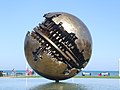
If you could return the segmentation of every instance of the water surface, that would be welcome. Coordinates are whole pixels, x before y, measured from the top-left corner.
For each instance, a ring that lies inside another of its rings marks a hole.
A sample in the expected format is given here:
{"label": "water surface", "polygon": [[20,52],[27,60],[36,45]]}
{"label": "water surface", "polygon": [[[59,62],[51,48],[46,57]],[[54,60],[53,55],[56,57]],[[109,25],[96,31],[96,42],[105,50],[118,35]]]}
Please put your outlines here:
{"label": "water surface", "polygon": [[30,79],[26,78],[0,78],[0,90],[120,90],[120,80],[118,79],[105,79],[99,78],[101,79],[93,78],[73,78],[66,80],[59,82],[61,83],[56,83],[53,81],[43,78],[28,78]]}

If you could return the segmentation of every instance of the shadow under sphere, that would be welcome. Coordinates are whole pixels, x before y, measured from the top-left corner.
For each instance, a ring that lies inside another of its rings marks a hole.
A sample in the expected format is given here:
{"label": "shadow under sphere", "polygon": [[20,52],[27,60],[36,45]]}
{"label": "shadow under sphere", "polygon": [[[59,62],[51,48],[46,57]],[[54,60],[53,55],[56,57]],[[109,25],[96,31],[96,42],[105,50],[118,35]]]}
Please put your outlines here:
{"label": "shadow under sphere", "polygon": [[72,83],[46,83],[48,84],[39,85],[30,89],[31,90],[87,90],[87,88],[83,85],[76,84]]}

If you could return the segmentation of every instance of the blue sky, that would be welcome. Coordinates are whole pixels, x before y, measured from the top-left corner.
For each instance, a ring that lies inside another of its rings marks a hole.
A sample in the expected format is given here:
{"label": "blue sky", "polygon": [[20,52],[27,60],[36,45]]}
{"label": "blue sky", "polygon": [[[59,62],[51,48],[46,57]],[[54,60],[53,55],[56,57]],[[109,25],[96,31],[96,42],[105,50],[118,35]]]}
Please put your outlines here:
{"label": "blue sky", "polygon": [[85,23],[89,30],[92,36],[93,44],[93,49],[92,56],[89,63],[88,64],[85,68],[85,70],[118,70],[118,60],[120,57],[120,0],[68,0],[41,0],[1,0],[0,3],[0,70],[6,69],[10,69],[10,70],[14,68],[17,69],[25,69],[25,63],[26,61],[24,53],[24,44],[25,34],[29,31],[30,31],[42,21],[45,19],[42,17],[44,13],[53,12],[61,12],[59,11],[71,13],[79,18]]}

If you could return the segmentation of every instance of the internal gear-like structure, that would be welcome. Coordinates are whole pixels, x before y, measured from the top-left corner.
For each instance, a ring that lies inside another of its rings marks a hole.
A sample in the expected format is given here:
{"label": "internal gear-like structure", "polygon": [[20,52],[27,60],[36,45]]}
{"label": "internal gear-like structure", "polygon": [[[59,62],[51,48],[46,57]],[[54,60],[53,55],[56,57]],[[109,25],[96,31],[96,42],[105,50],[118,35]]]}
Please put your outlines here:
{"label": "internal gear-like structure", "polygon": [[91,56],[92,48],[92,43],[91,36],[87,28],[83,22],[81,20],[74,16],[70,14],[62,12],[51,12],[53,13],[48,13],[44,15],[45,19],[44,21],[34,28],[32,32],[29,32],[26,34],[24,47],[25,51],[25,55],[27,60],[29,64],[33,69],[37,73],[42,76],[49,79],[58,81],[60,80],[64,80],[72,77],[79,73],[86,65],[88,62]]}

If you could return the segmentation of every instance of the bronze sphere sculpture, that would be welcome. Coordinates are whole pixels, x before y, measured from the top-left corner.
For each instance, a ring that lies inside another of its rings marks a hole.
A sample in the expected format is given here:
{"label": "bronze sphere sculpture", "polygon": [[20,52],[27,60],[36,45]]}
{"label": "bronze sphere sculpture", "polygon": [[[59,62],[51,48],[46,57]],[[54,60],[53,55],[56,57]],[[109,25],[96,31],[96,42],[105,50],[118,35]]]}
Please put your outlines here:
{"label": "bronze sphere sculpture", "polygon": [[45,20],[33,29],[32,32],[29,32],[26,34],[24,46],[25,54],[27,60],[29,64],[35,72],[44,77],[48,79],[59,81],[60,80],[64,80],[72,77],[79,73],[87,64],[90,59],[92,51],[92,41],[91,36],[88,29],[82,21],[76,17],[70,14],[63,12],[52,12],[44,15]]}

